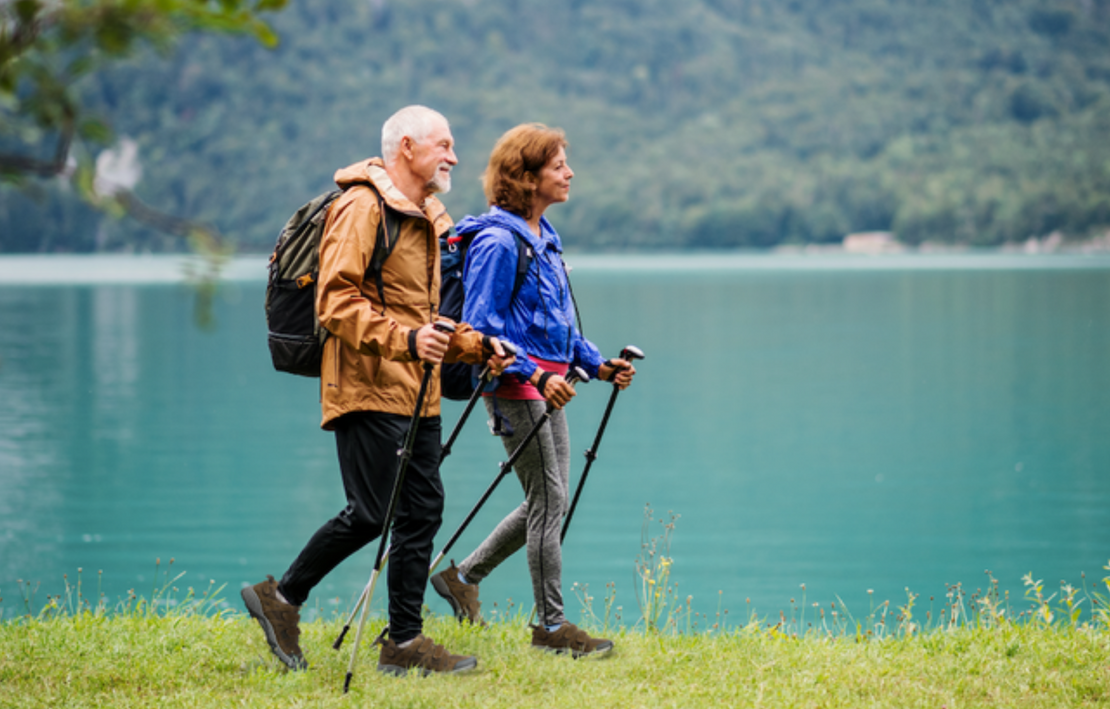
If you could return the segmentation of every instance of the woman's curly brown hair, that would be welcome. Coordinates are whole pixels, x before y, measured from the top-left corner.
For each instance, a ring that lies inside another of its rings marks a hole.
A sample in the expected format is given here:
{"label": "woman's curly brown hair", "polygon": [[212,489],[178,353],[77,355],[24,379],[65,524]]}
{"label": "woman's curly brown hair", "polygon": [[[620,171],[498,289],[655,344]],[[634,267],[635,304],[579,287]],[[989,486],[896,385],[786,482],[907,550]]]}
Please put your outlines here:
{"label": "woman's curly brown hair", "polygon": [[504,134],[497,142],[492,150],[487,168],[482,177],[483,186],[487,202],[527,219],[531,217],[531,209],[540,169],[562,148],[566,148],[568,143],[562,130],[539,123],[529,123],[516,126]]}

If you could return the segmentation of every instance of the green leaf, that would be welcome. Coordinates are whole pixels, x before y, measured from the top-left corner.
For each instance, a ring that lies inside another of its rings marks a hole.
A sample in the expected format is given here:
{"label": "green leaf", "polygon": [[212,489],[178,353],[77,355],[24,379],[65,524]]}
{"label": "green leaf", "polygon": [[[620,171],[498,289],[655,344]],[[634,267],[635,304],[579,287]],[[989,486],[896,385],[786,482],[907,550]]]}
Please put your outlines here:
{"label": "green leaf", "polygon": [[79,124],[77,130],[78,135],[84,140],[91,142],[103,143],[106,144],[111,142],[113,136],[113,132],[110,126],[102,120],[94,118],[85,118]]}
{"label": "green leaf", "polygon": [[67,68],[67,74],[72,78],[77,78],[92,72],[96,67],[97,63],[95,57],[88,55],[84,55],[78,57],[71,62]]}
{"label": "green leaf", "polygon": [[264,23],[258,22],[252,28],[252,33],[258,41],[268,48],[275,48],[279,43],[279,37],[269,26]]}
{"label": "green leaf", "polygon": [[39,15],[42,9],[42,4],[37,0],[18,0],[14,4],[17,19],[21,24],[28,25]]}

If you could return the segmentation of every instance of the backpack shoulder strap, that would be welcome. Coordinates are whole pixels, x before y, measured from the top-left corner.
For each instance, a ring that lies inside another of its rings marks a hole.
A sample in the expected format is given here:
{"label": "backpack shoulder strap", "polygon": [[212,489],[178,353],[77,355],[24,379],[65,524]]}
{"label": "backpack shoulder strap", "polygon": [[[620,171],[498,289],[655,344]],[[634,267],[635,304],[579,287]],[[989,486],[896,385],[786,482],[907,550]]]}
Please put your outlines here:
{"label": "backpack shoulder strap", "polygon": [[513,232],[517,245],[517,263],[513,289],[511,293],[510,302],[514,301],[522,286],[534,256],[534,252],[530,244],[519,234]]}
{"label": "backpack shoulder strap", "polygon": [[398,215],[385,202],[375,185],[369,182],[360,183],[370,188],[377,199],[379,208],[379,221],[377,226],[374,251],[367,269],[365,277],[373,279],[377,290],[383,315],[386,307],[383,276],[382,272],[385,261],[391,254],[396,243],[400,228]]}

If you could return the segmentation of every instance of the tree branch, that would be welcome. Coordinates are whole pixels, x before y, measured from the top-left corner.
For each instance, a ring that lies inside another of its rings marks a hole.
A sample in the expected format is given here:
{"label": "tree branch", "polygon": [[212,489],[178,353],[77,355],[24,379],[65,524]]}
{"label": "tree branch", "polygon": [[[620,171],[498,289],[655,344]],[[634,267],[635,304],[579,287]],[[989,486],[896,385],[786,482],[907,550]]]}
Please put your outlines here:
{"label": "tree branch", "polygon": [[74,133],[74,122],[72,117],[68,117],[62,125],[53,157],[49,161],[16,154],[0,154],[0,174],[29,175],[45,178],[58,176],[65,172]]}

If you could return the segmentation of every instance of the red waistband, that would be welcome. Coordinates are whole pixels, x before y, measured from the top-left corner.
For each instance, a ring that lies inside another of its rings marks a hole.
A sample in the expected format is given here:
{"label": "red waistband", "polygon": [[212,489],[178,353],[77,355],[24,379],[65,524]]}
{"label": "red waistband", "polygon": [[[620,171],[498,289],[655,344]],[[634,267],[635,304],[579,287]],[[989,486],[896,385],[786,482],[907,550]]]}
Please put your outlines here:
{"label": "red waistband", "polygon": [[[495,392],[496,397],[511,400],[543,400],[544,398],[531,382],[523,381],[517,376],[511,374],[502,376],[502,382]],[[569,367],[569,363],[554,362],[541,359],[529,355],[530,360],[536,364],[542,370],[563,376],[567,374]],[[488,392],[485,396],[492,396]]]}

